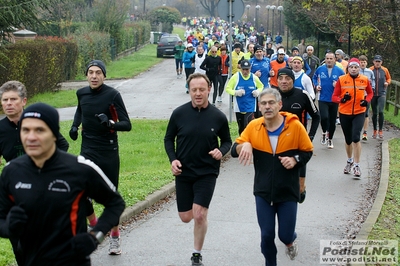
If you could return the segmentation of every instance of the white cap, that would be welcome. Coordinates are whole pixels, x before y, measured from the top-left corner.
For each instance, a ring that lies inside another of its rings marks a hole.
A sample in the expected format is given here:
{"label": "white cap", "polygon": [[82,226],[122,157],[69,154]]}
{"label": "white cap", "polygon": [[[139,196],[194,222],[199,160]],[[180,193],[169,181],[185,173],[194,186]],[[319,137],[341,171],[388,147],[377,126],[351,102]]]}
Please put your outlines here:
{"label": "white cap", "polygon": [[187,48],[192,47],[194,46],[192,45],[194,44],[190,43],[188,45],[187,43]]}
{"label": "white cap", "polygon": [[220,40],[220,44],[224,44],[226,42],[224,40]]}
{"label": "white cap", "polygon": [[284,49],[278,49],[278,52],[276,53],[281,54],[285,54],[285,53]]}

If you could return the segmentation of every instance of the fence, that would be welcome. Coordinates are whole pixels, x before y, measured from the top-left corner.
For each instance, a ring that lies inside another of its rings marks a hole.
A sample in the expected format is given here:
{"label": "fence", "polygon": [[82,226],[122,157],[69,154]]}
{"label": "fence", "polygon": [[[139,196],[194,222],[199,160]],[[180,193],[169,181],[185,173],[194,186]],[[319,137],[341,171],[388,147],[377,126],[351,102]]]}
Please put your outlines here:
{"label": "fence", "polygon": [[390,85],[388,86],[386,96],[386,102],[385,107],[386,111],[389,111],[389,107],[390,105],[394,106],[394,116],[397,116],[399,112],[400,106],[400,82],[398,81],[392,80]]}

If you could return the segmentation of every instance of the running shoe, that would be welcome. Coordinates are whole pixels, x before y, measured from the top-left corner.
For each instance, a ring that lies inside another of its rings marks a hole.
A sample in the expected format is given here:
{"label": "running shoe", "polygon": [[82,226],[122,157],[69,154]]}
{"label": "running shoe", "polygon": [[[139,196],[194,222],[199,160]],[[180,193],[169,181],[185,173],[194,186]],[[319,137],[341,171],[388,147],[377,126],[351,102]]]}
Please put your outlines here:
{"label": "running shoe", "polygon": [[334,148],[333,141],[330,139],[329,138],[327,142],[327,146],[329,149],[333,149]]}
{"label": "running shoe", "polygon": [[338,117],[336,120],[336,125],[341,125],[340,120]]}
{"label": "running shoe", "polygon": [[217,98],[217,102],[222,102],[222,100],[221,96],[218,96]]}
{"label": "running shoe", "polygon": [[110,237],[109,254],[110,255],[120,255],[122,253],[121,246],[121,242],[120,237]]}
{"label": "running shoe", "polygon": [[192,266],[204,266],[204,264],[202,262],[202,255],[199,253],[193,253],[191,258],[192,264]]}
{"label": "running shoe", "polygon": [[378,135],[379,135],[379,139],[381,139],[382,141],[383,137],[383,131],[381,130],[379,130]]}
{"label": "running shoe", "polygon": [[322,133],[321,142],[320,140],[321,145],[326,145],[327,144],[327,140],[326,133]]}
{"label": "running shoe", "polygon": [[353,173],[356,179],[360,179],[361,175],[361,171],[359,165],[355,165],[353,168]]}
{"label": "running shoe", "polygon": [[372,138],[375,139],[376,139],[377,135],[377,130],[373,130],[373,133]]}
{"label": "running shoe", "polygon": [[365,130],[362,136],[362,140],[365,141],[369,140],[368,139],[367,137],[367,133]]}
{"label": "running shoe", "polygon": [[344,174],[350,174],[353,164],[353,162],[347,162],[347,163],[344,169]]}
{"label": "running shoe", "polygon": [[286,255],[291,259],[289,260],[294,260],[295,258],[298,254],[298,248],[297,241],[294,241],[290,247],[286,247]]}

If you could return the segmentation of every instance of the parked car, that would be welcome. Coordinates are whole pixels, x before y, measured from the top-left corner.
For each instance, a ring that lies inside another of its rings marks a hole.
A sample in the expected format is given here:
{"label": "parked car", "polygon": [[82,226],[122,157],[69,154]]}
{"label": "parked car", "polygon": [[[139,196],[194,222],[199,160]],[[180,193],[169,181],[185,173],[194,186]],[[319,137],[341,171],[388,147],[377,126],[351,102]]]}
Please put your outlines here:
{"label": "parked car", "polygon": [[178,41],[182,41],[181,40],[179,36],[174,34],[175,35],[169,34],[171,35],[165,35],[161,36],[157,46],[157,57],[162,57],[165,55],[174,55],[174,48]]}

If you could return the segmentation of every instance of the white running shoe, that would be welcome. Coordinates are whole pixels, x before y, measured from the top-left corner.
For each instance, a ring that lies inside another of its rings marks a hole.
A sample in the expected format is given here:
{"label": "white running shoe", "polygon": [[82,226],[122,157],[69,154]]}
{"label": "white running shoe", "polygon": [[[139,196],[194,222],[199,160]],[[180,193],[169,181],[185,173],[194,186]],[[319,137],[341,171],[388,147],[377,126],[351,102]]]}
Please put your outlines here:
{"label": "white running shoe", "polygon": [[109,248],[109,255],[120,255],[122,253],[121,246],[121,242],[120,237],[110,237]]}
{"label": "white running shoe", "polygon": [[294,260],[295,258],[298,254],[298,248],[297,241],[294,241],[290,247],[286,247],[286,255],[291,259],[289,260]]}

